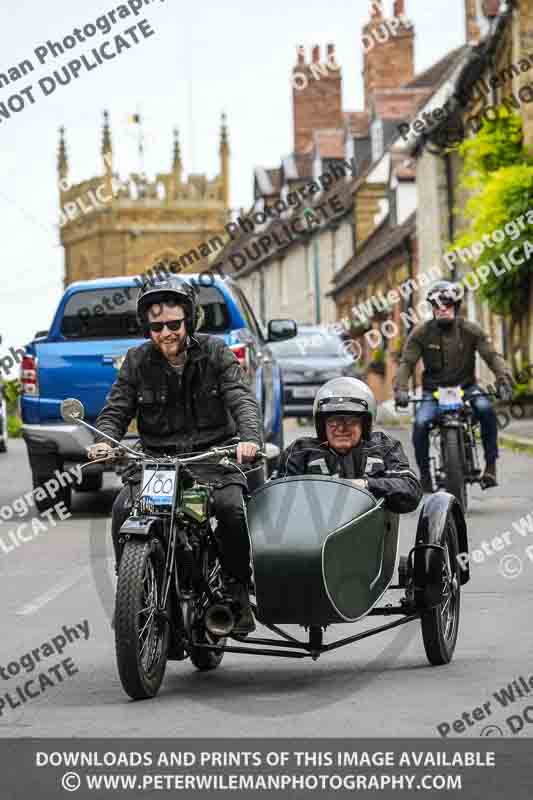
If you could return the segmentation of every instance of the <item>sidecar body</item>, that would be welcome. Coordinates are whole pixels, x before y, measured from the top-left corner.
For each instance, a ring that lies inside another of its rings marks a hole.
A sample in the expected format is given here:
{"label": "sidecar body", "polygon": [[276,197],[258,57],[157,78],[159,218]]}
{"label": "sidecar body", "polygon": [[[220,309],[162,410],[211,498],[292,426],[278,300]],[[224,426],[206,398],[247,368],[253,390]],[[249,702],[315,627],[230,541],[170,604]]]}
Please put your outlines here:
{"label": "sidecar body", "polygon": [[389,512],[370,493],[348,481],[327,476],[308,475],[276,480],[267,483],[254,493],[247,507],[258,620],[266,624],[295,623],[308,627],[355,621],[370,611],[387,589],[393,577],[398,547],[398,515]]}

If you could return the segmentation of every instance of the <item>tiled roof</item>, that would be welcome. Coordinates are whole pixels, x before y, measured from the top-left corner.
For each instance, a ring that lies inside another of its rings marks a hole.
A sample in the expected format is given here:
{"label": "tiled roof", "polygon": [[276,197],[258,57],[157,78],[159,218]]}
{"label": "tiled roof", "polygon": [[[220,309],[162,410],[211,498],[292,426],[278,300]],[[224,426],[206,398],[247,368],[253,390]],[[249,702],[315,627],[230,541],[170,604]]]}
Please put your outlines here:
{"label": "tiled roof", "polygon": [[369,267],[383,258],[400,246],[405,239],[416,231],[416,212],[413,212],[401,226],[391,226],[389,215],[384,221],[363,243],[352,258],[334,278],[335,287],[329,294],[333,297],[349,284]]}
{"label": "tiled roof", "polygon": [[430,67],[417,75],[410,81],[402,86],[403,89],[414,88],[435,88],[446,76],[451,69],[462,56],[470,49],[468,45],[463,45],[451,51]]}
{"label": "tiled roof", "polygon": [[[341,178],[333,182],[328,191],[308,197],[302,205],[293,211],[291,217],[271,220],[265,227],[250,233],[244,233],[236,240],[228,244],[217,260],[217,264],[228,274],[235,273],[235,269],[229,260],[229,256],[243,250],[244,246],[251,245],[261,237],[273,233],[279,233],[280,240],[285,240],[281,247],[272,247],[265,255],[237,270],[238,274],[244,274],[255,269],[261,264],[279,256],[280,252],[284,251],[291,247],[302,244],[303,237],[295,237],[293,241],[287,241],[287,236],[283,233],[283,224],[289,222],[297,216],[301,216],[305,207],[312,209],[317,206],[327,203],[334,195],[342,207],[342,211],[334,213],[328,205],[329,219],[322,224],[327,225],[336,219],[340,219],[350,211],[353,204],[353,190],[357,183],[357,179],[346,180]],[[313,228],[312,234],[316,235],[323,226]],[[254,213],[252,208],[248,214]]]}

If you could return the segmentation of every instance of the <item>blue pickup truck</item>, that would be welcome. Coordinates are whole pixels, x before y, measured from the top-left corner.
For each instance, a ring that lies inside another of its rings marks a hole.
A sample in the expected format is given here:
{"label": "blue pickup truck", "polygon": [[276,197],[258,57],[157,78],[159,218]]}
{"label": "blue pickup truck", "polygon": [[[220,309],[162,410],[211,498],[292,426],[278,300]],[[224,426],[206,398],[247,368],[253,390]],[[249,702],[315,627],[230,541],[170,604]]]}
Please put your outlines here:
{"label": "blue pickup truck", "polygon": [[[61,400],[74,396],[84,402],[87,422],[94,424],[128,349],[143,342],[136,316],[136,299],[139,283],[134,276],[72,283],[66,290],[59,304],[49,331],[37,335],[27,346],[21,369],[22,394],[21,398],[22,432],[27,448],[35,488],[51,478],[57,470],[61,471],[86,461],[86,449],[93,441],[92,434],[85,427],[63,423],[60,413]],[[240,287],[231,278],[203,280],[196,275],[187,274],[185,278],[196,282],[204,317],[200,331],[219,336],[231,347],[248,377],[263,413],[264,439],[268,443],[269,471],[275,467],[279,452],[283,447],[283,395],[280,370],[269,347],[269,341],[293,337],[297,330],[293,320],[272,320],[264,332]],[[76,491],[96,491],[101,488],[104,468],[98,463],[83,471],[84,477]],[[36,502],[40,512],[61,499],[69,509],[71,502],[71,486],[65,484],[55,498]],[[133,429],[127,436],[136,437]]]}

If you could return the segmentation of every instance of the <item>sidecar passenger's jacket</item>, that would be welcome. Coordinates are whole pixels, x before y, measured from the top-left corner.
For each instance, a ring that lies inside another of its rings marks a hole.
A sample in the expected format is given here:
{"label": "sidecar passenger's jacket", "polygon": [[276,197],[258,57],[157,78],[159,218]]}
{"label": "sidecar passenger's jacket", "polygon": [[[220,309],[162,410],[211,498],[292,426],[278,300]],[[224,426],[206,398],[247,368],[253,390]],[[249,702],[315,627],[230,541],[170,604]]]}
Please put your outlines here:
{"label": "sidecar passenger's jacket", "polygon": [[[123,437],[132,419],[136,416],[143,450],[153,453],[164,452],[181,453],[206,450],[213,446],[227,441],[238,434],[242,441],[251,441],[262,447],[262,427],[258,404],[244,378],[241,367],[234,353],[217,337],[206,334],[196,334],[190,339],[182,375],[173,369],[162,353],[149,341],[128,351],[124,362],[106,400],[106,404],[97,418],[96,427],[101,431],[119,440]],[[104,437],[97,437],[95,441],[105,441]]]}
{"label": "sidecar passenger's jacket", "polygon": [[387,433],[374,431],[369,441],[364,441],[345,455],[341,455],[330,448],[327,442],[320,443],[317,438],[303,437],[294,441],[281,455],[278,477],[308,474],[328,474],[343,478],[366,478],[368,482],[368,489],[378,499],[385,498],[385,506],[390,510],[397,513],[405,513],[416,509],[422,496],[422,491],[418,478],[410,468],[408,460],[399,441],[392,439]]}

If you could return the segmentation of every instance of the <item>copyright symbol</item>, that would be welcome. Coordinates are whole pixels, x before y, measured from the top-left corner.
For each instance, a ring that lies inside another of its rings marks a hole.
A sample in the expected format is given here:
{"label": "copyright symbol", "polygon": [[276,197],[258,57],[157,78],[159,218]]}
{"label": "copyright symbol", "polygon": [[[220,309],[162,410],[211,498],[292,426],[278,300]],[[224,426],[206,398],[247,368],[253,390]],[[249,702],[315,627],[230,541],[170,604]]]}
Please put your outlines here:
{"label": "copyright symbol", "polygon": [[520,575],[523,567],[521,558],[519,556],[510,554],[503,557],[500,561],[499,570],[503,577],[514,579]]}
{"label": "copyright symbol", "polygon": [[356,339],[352,339],[343,343],[343,347],[346,353],[352,357],[355,362],[359,361],[362,355],[362,346]]}
{"label": "copyright symbol", "polygon": [[77,773],[69,772],[64,774],[61,780],[61,784],[64,789],[68,791],[73,792],[79,789],[81,784],[81,778]]}
{"label": "copyright symbol", "polygon": [[485,737],[504,736],[502,729],[496,725],[488,725],[483,728],[480,733],[480,736]]}

